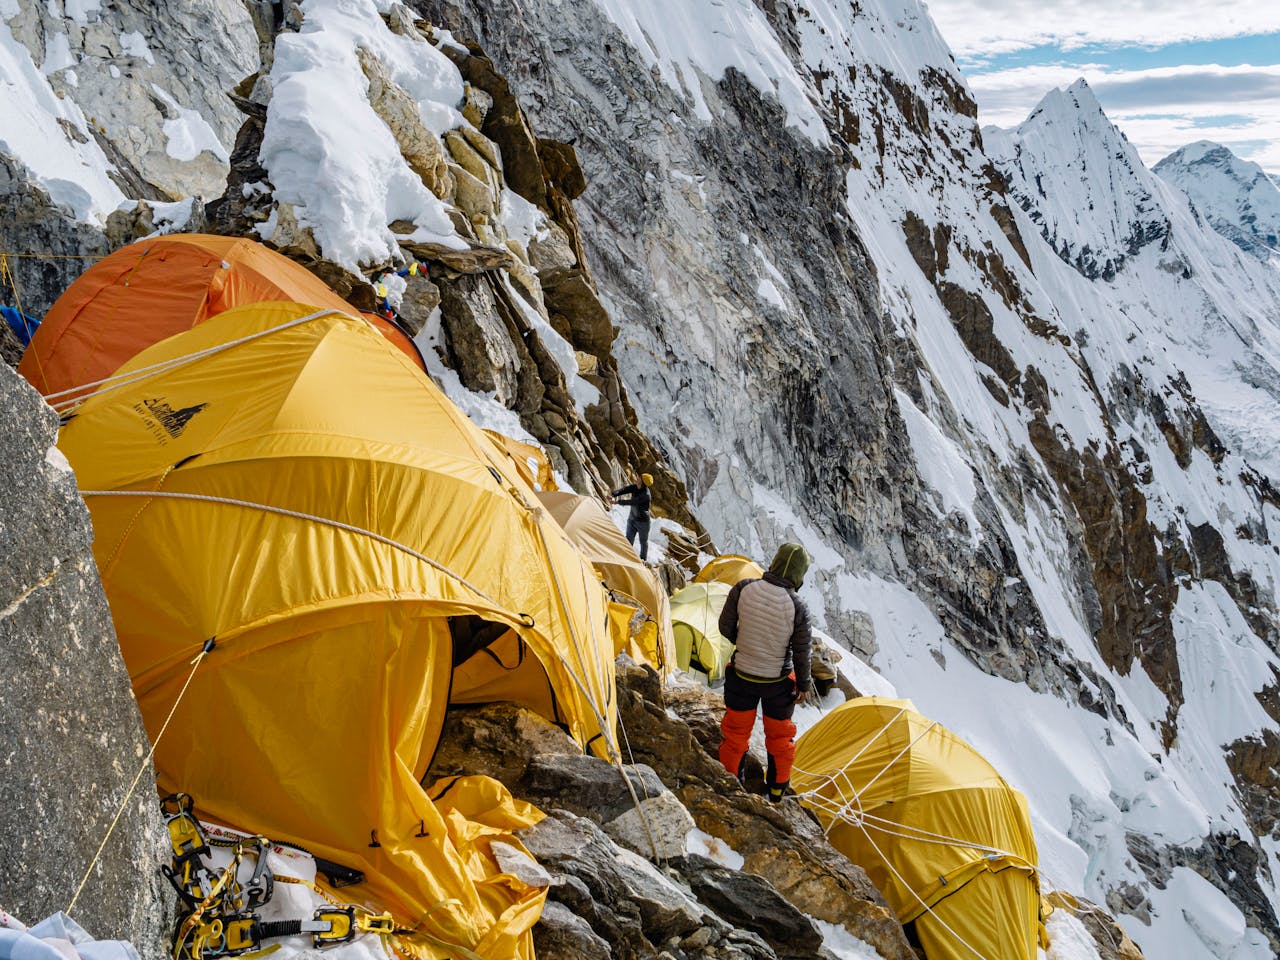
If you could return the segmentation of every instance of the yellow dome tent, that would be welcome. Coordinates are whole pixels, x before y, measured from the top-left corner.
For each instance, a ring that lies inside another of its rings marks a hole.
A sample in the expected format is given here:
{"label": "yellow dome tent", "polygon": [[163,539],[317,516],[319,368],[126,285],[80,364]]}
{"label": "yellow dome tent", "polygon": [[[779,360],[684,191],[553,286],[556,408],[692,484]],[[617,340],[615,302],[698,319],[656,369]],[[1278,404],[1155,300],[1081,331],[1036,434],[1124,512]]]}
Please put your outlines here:
{"label": "yellow dome tent", "polygon": [[949,730],[917,713],[910,701],[859,697],[831,711],[798,739],[791,783],[801,802],[816,812],[834,846],[866,871],[905,925],[911,922],[929,960],[1036,960],[1041,911],[1037,853],[1025,797],[1011,787],[979,753]]}
{"label": "yellow dome tent", "polygon": [[763,577],[765,570],[753,560],[737,554],[723,554],[710,561],[698,572],[693,581],[695,583],[718,582],[733,586],[744,579],[757,579]]}
{"label": "yellow dome tent", "polygon": [[671,596],[670,602],[675,648],[675,663],[682,669],[697,669],[707,674],[708,680],[713,682],[721,680],[733,651],[733,644],[719,632],[718,619],[731,588],[724,583],[713,581],[702,583],[692,583]]}
{"label": "yellow dome tent", "polygon": [[[162,791],[188,791],[210,819],[293,843],[368,875],[358,896],[394,915],[422,956],[532,956],[531,936],[545,894],[498,870],[488,844],[541,817],[486,778],[465,778],[433,802],[420,784],[435,749],[448,702],[519,701],[563,725],[581,744],[616,755],[614,674],[607,594],[561,529],[538,508],[533,492],[472,423],[365,319],[279,301],[232,309],[144,351],[77,409],[59,438],[93,514],[95,554],[138,702],[153,742],[171,707],[178,706],[154,755]],[[190,664],[208,637],[217,645],[192,674]]]}
{"label": "yellow dome tent", "polygon": [[537,493],[539,499],[588,561],[595,567],[606,586],[628,602],[634,602],[649,615],[644,628],[637,632],[628,631],[630,638],[627,648],[633,659],[646,661],[664,675],[675,665],[675,652],[668,596],[655,575],[639,558],[634,549],[596,499],[569,492],[545,491]]}

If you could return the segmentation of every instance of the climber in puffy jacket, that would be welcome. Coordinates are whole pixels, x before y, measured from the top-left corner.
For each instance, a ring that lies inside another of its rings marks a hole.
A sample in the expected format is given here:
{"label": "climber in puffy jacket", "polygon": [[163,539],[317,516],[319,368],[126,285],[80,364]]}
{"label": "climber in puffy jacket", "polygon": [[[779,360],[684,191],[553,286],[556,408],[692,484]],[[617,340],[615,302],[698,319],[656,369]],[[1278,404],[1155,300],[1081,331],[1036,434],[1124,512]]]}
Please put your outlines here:
{"label": "climber in puffy jacket", "polygon": [[634,545],[637,537],[639,538],[639,556],[642,561],[647,561],[647,550],[651,521],[650,515],[652,474],[642,473],[638,484],[631,484],[613,492],[613,503],[630,506],[626,530],[627,541]]}
{"label": "climber in puffy jacket", "polygon": [[794,756],[796,727],[791,718],[796,704],[805,700],[810,683],[811,630],[807,608],[796,594],[810,563],[809,556],[801,545],[787,542],[780,547],[763,579],[744,580],[731,589],[719,619],[719,631],[737,646],[725,674],[724,697],[726,709],[721,726],[723,738],[718,757],[728,772],[741,778],[748,743],[755,724],[757,705],[762,705],[768,765],[767,783],[771,802],[780,802],[789,783]]}

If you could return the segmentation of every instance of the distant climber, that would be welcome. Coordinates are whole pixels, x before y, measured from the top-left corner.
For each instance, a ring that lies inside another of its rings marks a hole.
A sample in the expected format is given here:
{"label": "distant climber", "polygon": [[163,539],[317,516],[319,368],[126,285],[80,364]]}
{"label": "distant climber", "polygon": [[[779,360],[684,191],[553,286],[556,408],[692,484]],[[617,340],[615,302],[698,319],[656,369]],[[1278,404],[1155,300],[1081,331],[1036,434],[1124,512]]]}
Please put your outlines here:
{"label": "distant climber", "polygon": [[424,264],[414,261],[409,266],[396,270],[377,270],[370,276],[370,282],[374,287],[377,298],[377,312],[386,319],[392,321],[397,320],[397,314],[391,303],[391,292],[384,281],[385,277],[392,275],[403,278],[411,276],[426,275],[428,269]]}
{"label": "distant climber", "polygon": [[723,739],[718,756],[728,772],[742,778],[745,755],[755,723],[757,705],[762,705],[766,748],[768,755],[767,785],[771,802],[780,803],[788,786],[795,752],[796,727],[791,718],[796,704],[804,702],[809,688],[812,636],[807,608],[796,594],[810,563],[809,556],[800,544],[783,543],[763,578],[740,581],[730,592],[719,617],[719,631],[737,646],[726,671],[724,689],[725,713],[721,726]]}
{"label": "distant climber", "polygon": [[0,316],[10,327],[24,347],[29,345],[31,337],[40,324],[40,320],[29,316],[12,307],[0,305]]}
{"label": "distant climber", "polygon": [[631,484],[613,492],[613,502],[617,504],[628,505],[630,509],[626,530],[627,541],[634,546],[638,535],[639,541],[639,555],[642,561],[647,561],[647,550],[651,521],[650,511],[651,501],[650,489],[653,483],[652,474],[642,473],[638,484]]}

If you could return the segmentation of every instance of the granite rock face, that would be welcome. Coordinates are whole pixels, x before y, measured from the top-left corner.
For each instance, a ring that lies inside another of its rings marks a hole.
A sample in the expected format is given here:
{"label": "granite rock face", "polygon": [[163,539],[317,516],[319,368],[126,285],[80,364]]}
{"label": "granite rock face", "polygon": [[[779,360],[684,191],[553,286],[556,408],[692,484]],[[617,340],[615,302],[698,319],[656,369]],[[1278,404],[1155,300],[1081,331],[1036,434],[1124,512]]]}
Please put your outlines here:
{"label": "granite rock face", "polygon": [[244,77],[258,69],[259,46],[247,5],[237,0],[203,0],[161,5],[123,0],[104,10],[87,3],[62,15],[61,4],[23,3],[8,25],[16,37],[44,67],[55,93],[74,99],[89,120],[93,136],[108,149],[129,196],[175,201],[193,194],[211,198],[220,194],[227,175],[228,151],[239,125],[239,113],[227,95]]}
{"label": "granite rock face", "polygon": [[[29,924],[66,908],[138,770],[148,755],[148,742],[122,660],[92,555],[89,516],[69,468],[54,446],[57,417],[12,370],[0,366],[0,405],[6,412],[0,437],[0,605],[0,761],[6,772],[0,780],[0,903]],[[157,870],[169,851],[154,792],[154,770],[147,768],[87,882],[73,915],[95,937],[131,939],[144,956],[161,956],[169,924],[168,888]]]}

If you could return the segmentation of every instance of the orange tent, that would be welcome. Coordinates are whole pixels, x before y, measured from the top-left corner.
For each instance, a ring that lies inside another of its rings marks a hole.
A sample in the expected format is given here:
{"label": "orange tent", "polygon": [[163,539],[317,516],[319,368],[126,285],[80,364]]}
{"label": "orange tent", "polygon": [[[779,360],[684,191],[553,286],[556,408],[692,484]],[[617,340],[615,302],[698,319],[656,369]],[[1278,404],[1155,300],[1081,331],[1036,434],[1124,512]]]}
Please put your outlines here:
{"label": "orange tent", "polygon": [[[105,379],[143,349],[232,308],[260,301],[290,301],[355,315],[358,311],[298,263],[250,239],[196,234],[176,234],[137,241],[98,261],[73,283],[48,312],[21,361],[18,371],[45,396]],[[391,342],[421,365],[417,349],[403,332],[386,320],[368,316]]]}

